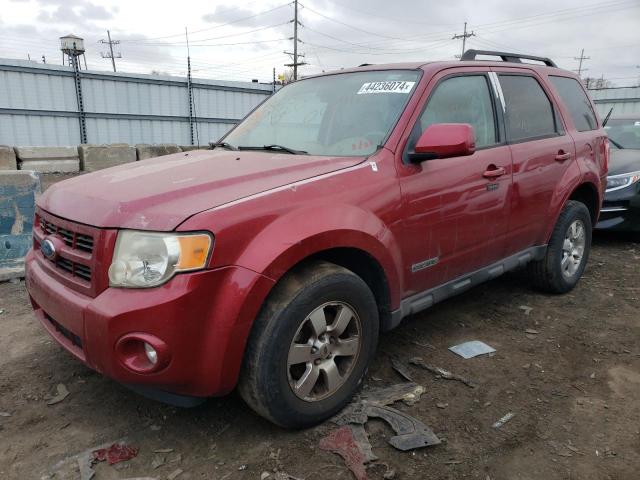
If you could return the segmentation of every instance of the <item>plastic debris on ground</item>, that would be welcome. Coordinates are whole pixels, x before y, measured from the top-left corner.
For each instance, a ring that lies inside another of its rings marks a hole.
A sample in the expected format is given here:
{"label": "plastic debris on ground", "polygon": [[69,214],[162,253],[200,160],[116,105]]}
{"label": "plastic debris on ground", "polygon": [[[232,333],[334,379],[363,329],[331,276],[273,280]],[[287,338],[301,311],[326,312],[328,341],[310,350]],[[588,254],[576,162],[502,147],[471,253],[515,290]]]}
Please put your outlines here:
{"label": "plastic debris on ground", "polygon": [[353,474],[356,480],[368,480],[366,464],[378,458],[372,452],[370,444],[363,426],[359,425],[346,425],[332,431],[325,437],[320,440],[319,447],[323,450],[332,452],[341,456],[344,460],[345,464]]}
{"label": "plastic debris on ground", "polygon": [[394,431],[397,434],[388,439],[388,443],[397,449],[402,451],[406,451],[429,446],[437,445],[442,443],[432,430],[420,421],[406,413],[398,411],[388,406],[363,401],[357,404],[349,406],[344,413],[340,414],[337,420],[337,424],[358,424],[363,425],[371,418],[378,418],[384,420]]}
{"label": "plastic debris on ground", "polygon": [[377,404],[388,405],[392,404],[398,401],[402,401],[409,406],[414,405],[425,391],[424,387],[415,383],[408,383],[398,384],[388,387],[378,388],[362,392],[357,398],[357,400],[362,400]]}
{"label": "plastic debris on ground", "polygon": [[481,341],[474,340],[450,347],[449,350],[465,359],[469,359],[478,356],[496,352],[494,348]]}
{"label": "plastic debris on ground", "polygon": [[129,460],[137,456],[139,450],[137,447],[133,447],[123,444],[115,443],[108,447],[99,449],[93,451],[93,459],[98,462],[107,461],[109,465],[113,465],[125,461]]}
{"label": "plastic debris on ground", "polygon": [[497,421],[491,426],[494,428],[500,428],[514,417],[516,415],[513,413],[509,412]]}
{"label": "plastic debris on ground", "polygon": [[409,363],[424,369],[433,373],[436,375],[436,378],[440,378],[448,380],[454,380],[459,381],[471,388],[476,388],[479,386],[476,382],[448,371],[440,367],[431,365],[426,363],[421,357],[415,357],[410,359]]}
{"label": "plastic debris on ground", "polygon": [[67,388],[64,384],[58,384],[56,388],[58,393],[47,401],[47,405],[54,405],[63,401],[69,394],[70,393]]}
{"label": "plastic debris on ground", "polygon": [[394,371],[395,371],[404,379],[410,382],[414,382],[409,372],[404,365],[401,360],[394,356],[391,359],[391,365]]}

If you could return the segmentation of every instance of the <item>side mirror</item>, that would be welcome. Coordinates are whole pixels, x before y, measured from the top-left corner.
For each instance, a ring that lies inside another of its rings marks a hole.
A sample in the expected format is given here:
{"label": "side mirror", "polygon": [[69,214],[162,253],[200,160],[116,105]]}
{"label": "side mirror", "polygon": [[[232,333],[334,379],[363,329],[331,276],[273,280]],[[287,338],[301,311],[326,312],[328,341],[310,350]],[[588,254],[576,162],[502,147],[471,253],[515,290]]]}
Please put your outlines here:
{"label": "side mirror", "polygon": [[419,163],[423,161],[433,159],[472,155],[475,151],[475,136],[473,128],[470,124],[458,123],[444,123],[440,124],[433,124],[427,127],[418,140],[415,147],[415,151],[409,153],[409,160],[413,163]]}

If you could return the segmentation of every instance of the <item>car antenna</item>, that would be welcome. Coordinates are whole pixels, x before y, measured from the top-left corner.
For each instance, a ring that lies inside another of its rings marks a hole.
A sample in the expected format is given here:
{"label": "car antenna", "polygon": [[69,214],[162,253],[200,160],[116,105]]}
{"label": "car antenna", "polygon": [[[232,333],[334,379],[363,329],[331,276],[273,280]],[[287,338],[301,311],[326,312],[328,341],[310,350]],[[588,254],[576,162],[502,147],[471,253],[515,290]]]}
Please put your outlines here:
{"label": "car antenna", "polygon": [[611,115],[613,111],[614,107],[611,107],[611,108],[605,118],[602,124],[603,127],[606,126],[607,123],[610,118]]}

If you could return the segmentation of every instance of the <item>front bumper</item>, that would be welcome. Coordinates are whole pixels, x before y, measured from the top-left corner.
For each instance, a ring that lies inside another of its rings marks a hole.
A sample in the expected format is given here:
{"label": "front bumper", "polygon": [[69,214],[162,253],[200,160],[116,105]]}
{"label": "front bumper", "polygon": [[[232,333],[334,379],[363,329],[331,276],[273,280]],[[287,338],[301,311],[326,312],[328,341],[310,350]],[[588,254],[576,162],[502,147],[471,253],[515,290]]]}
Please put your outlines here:
{"label": "front bumper", "polygon": [[624,231],[640,231],[640,185],[636,184],[626,188],[606,193],[598,222],[595,228],[601,230]]}
{"label": "front bumper", "polygon": [[[181,395],[202,397],[226,394],[235,387],[247,338],[252,322],[273,283],[270,279],[242,267],[228,267],[178,275],[160,287],[148,289],[132,289],[108,288],[94,298],[82,294],[56,280],[35,257],[38,253],[30,251],[26,258],[26,283],[36,316],[53,338],[74,356],[91,368],[123,384],[156,389]],[[155,338],[166,346],[165,361],[157,370],[140,371],[125,357],[121,348],[122,340],[132,337]]]}

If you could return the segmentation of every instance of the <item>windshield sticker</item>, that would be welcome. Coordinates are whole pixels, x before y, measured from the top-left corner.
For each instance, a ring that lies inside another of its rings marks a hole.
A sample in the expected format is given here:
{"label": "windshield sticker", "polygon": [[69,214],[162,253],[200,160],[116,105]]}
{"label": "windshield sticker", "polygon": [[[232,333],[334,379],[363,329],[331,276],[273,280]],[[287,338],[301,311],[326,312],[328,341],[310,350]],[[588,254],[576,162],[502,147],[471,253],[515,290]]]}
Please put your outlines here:
{"label": "windshield sticker", "polygon": [[416,82],[408,81],[380,81],[378,82],[370,82],[363,84],[357,93],[358,95],[365,94],[390,93],[395,93],[408,94],[412,89]]}

